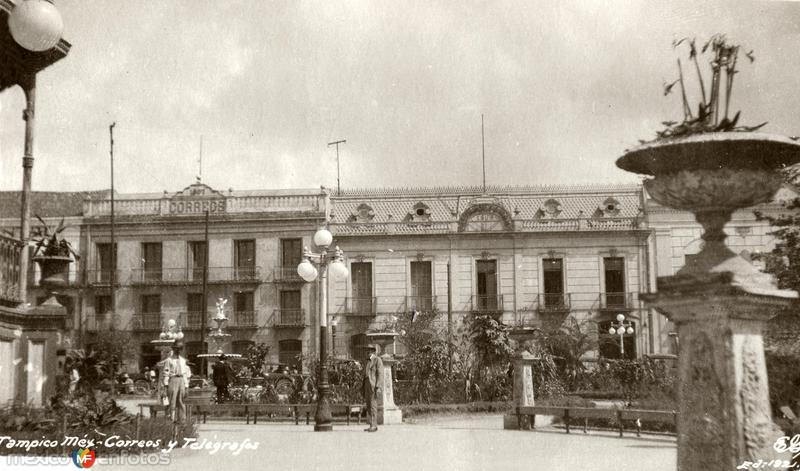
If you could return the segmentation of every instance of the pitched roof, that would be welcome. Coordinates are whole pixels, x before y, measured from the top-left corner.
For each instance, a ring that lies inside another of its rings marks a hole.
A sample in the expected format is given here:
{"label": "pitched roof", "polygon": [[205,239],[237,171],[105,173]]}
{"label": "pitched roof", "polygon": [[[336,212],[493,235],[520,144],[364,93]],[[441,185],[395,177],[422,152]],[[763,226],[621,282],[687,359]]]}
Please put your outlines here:
{"label": "pitched roof", "polygon": [[378,190],[350,190],[331,196],[331,211],[334,223],[345,223],[359,213],[359,207],[366,205],[372,209],[372,223],[399,222],[412,213],[416,204],[421,203],[428,208],[431,221],[455,221],[472,205],[490,200],[502,207],[515,219],[530,220],[540,218],[550,205],[556,204],[557,210],[552,216],[563,219],[590,218],[603,208],[608,199],[617,202],[615,215],[619,217],[635,217],[641,213],[641,187],[637,185],[606,185],[588,186],[505,187],[487,187],[485,195],[473,188],[414,188],[403,190],[388,189]]}
{"label": "pitched roof", "polygon": [[[31,192],[31,215],[38,215],[44,218],[51,217],[62,217],[81,216],[83,212],[83,202],[87,197],[96,198],[105,198],[110,197],[110,190],[98,190],[95,191],[59,192],[37,191]],[[0,191],[0,218],[12,218],[19,217],[21,212],[21,191]]]}

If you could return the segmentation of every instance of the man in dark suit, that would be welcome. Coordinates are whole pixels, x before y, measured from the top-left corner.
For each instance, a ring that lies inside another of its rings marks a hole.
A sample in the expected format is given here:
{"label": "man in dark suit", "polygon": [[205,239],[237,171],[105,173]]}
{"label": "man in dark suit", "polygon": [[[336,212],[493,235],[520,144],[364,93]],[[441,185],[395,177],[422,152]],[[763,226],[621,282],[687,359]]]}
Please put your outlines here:
{"label": "man in dark suit", "polygon": [[369,423],[370,427],[364,430],[372,433],[377,431],[378,396],[383,377],[383,364],[381,359],[377,354],[377,348],[373,345],[366,347],[369,351],[369,359],[365,364],[363,384],[363,392],[366,404]]}
{"label": "man in dark suit", "polygon": [[229,392],[228,388],[230,383],[232,374],[230,366],[227,361],[227,357],[223,354],[219,356],[219,361],[214,364],[213,369],[213,381],[216,387],[217,399],[217,403],[221,404],[225,402],[229,399]]}

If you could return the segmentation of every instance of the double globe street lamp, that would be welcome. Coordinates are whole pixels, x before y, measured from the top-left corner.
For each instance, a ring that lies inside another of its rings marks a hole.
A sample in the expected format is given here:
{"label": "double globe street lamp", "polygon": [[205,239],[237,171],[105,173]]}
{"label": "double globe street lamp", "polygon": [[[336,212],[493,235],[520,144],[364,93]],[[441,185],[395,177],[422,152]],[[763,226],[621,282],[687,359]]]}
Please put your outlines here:
{"label": "double globe street lamp", "polygon": [[[51,0],[19,0],[16,4],[5,1],[0,2],[0,18],[7,16],[7,23],[0,26],[0,91],[18,84],[25,94],[26,107],[23,113],[25,123],[25,136],[23,162],[23,183],[21,199],[21,240],[27,244],[30,237],[31,185],[33,162],[34,121],[36,97],[36,77],[37,73],[66,56],[70,47],[69,43],[61,39],[64,29],[64,24],[61,16]],[[26,301],[29,263],[29,250],[22,250],[20,257],[20,268],[18,286],[18,297],[24,305]]]}
{"label": "double globe street lamp", "polygon": [[617,322],[615,324],[613,321],[608,331],[609,335],[619,335],[620,341],[620,356],[624,359],[624,334],[632,335],[634,332],[633,324],[629,321],[626,321],[624,314],[618,314],[616,317]]}
{"label": "double globe street lamp", "polygon": [[327,365],[328,351],[327,292],[327,272],[329,268],[335,278],[345,278],[349,275],[349,271],[345,265],[342,251],[336,246],[332,255],[328,255],[328,250],[333,240],[332,234],[325,228],[321,228],[314,235],[313,240],[320,253],[311,252],[308,247],[304,247],[303,258],[296,271],[302,279],[309,282],[319,279],[318,289],[320,337],[319,346],[319,374],[317,407],[315,415],[315,431],[332,431],[332,419],[329,401],[330,386],[328,380],[328,370]]}

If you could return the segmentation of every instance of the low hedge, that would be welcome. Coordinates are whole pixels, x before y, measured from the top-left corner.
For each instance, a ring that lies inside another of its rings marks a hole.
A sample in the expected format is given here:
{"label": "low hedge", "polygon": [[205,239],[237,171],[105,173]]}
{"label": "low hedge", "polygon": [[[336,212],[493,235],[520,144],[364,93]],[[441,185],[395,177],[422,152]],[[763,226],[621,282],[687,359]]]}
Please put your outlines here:
{"label": "low hedge", "polygon": [[511,410],[512,406],[510,402],[473,402],[471,403],[441,404],[423,404],[403,405],[399,406],[403,413],[404,420],[427,416],[444,415],[454,415],[474,413],[505,413]]}

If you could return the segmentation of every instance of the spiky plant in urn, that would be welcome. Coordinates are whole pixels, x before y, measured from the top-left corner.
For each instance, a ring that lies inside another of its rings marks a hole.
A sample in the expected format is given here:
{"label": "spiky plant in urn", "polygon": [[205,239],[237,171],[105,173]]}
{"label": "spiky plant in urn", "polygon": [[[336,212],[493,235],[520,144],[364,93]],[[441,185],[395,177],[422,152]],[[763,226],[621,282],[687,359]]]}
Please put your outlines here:
{"label": "spiky plant in urn", "polygon": [[69,264],[80,258],[69,242],[63,237],[63,233],[68,227],[62,218],[57,227],[50,227],[40,216],[36,215],[41,224],[35,231],[31,239],[34,244],[33,260],[39,264],[41,274],[39,284],[47,290],[51,299],[57,291],[68,286],[69,282]]}
{"label": "spiky plant in urn", "polygon": [[[654,139],[626,152],[617,162],[619,168],[647,176],[643,184],[652,199],[665,206],[692,212],[704,230],[702,252],[673,276],[658,278],[656,293],[643,293],[642,298],[665,315],[676,325],[680,342],[679,360],[678,470],[730,470],[746,461],[768,460],[777,454],[773,446],[782,433],[772,422],[763,349],[762,329],[767,321],[798,298],[796,292],[778,289],[771,276],[761,272],[726,247],[724,227],[734,211],[770,201],[783,182],[782,169],[800,161],[800,143],[785,137],[757,132],[765,123],[750,127],[739,125],[740,111],[730,116],[729,107],[740,54],[753,63],[754,54],[728,42],[723,35],[715,35],[698,51],[694,38],[677,41],[674,47],[688,47],[688,58],[698,82],[701,100],[695,112],[689,103],[680,58],[678,62],[679,79],[665,86],[665,95],[679,84],[683,113],[683,122],[664,122],[665,127]],[[711,77],[703,75],[701,61],[708,61]]]}

